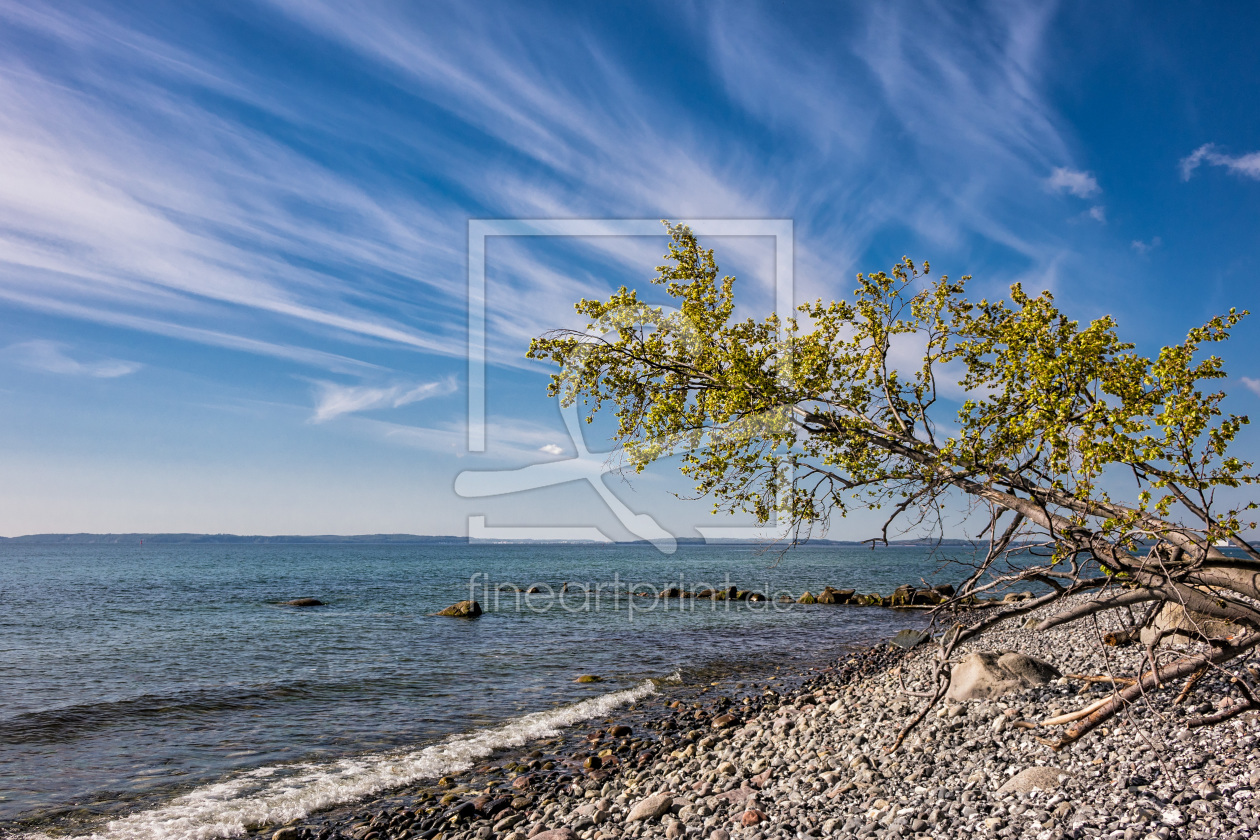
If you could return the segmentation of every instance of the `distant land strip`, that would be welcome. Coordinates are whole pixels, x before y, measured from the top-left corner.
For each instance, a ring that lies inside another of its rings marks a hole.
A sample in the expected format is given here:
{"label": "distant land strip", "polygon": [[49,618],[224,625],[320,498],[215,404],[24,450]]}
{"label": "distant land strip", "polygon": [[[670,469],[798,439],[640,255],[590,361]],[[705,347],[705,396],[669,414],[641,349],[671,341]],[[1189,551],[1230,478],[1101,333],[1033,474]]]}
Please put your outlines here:
{"label": "distant land strip", "polygon": [[[0,544],[95,545],[107,544],[128,545],[151,544],[309,544],[436,545],[500,544],[562,545],[570,544],[609,545],[594,541],[533,540],[470,540],[462,536],[394,534],[338,535],[259,535],[160,533],[100,534],[77,533],[73,534],[35,534],[12,537],[0,537]],[[970,546],[970,541],[960,539],[932,540],[890,540],[890,545],[895,547]],[[739,544],[764,545],[763,541],[745,540],[706,540],[699,538],[681,538],[676,541],[681,545],[726,545]],[[831,546],[870,546],[866,542],[814,538],[808,541],[808,545]],[[644,541],[624,541],[614,545],[645,545]]]}

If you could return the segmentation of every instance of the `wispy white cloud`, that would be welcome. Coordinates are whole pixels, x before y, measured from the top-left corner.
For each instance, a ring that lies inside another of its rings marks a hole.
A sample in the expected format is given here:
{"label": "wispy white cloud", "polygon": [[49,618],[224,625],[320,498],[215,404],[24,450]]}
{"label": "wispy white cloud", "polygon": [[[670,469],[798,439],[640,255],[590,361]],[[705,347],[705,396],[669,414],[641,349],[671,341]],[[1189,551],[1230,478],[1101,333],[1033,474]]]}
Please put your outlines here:
{"label": "wispy white cloud", "polygon": [[438,381],[409,385],[394,385],[386,387],[348,386],[326,381],[316,381],[317,399],[311,421],[321,423],[342,415],[385,408],[397,408],[431,398],[453,393],[457,386],[452,378]]}
{"label": "wispy white cloud", "polygon": [[[64,77],[38,72],[14,49],[0,63],[0,154],[7,163],[0,175],[0,259],[7,293],[30,304],[75,301],[104,316],[120,311],[188,323],[202,317],[251,322],[254,332],[261,326],[251,312],[273,317],[265,327],[297,325],[328,338],[372,341],[454,356],[449,318],[423,318],[424,307],[441,314],[449,291],[434,273],[421,270],[415,254],[425,253],[424,267],[457,266],[463,251],[422,195],[408,195],[384,182],[333,170],[305,152],[211,108],[207,98],[175,92],[181,86],[243,101],[281,120],[290,117],[283,102],[269,102],[250,90],[267,88],[223,75],[245,72],[226,62],[149,38],[120,22],[91,14],[5,7],[0,12],[18,32],[75,44],[86,53],[83,61],[67,66]],[[382,278],[394,278],[393,288],[382,287]]]}
{"label": "wispy white cloud", "polygon": [[92,361],[81,361],[68,354],[66,344],[45,340],[34,340],[11,345],[4,350],[4,354],[22,366],[39,371],[58,374],[99,378],[115,378],[132,374],[144,366],[137,362],[114,359],[103,359]]}
{"label": "wispy white cloud", "polygon": [[1107,220],[1105,207],[1101,205],[1095,205],[1089,209],[1088,216],[1092,219],[1100,223],[1105,224]]}
{"label": "wispy white cloud", "polygon": [[1209,143],[1200,147],[1179,162],[1179,166],[1182,179],[1188,181],[1199,166],[1205,163],[1226,168],[1234,174],[1254,179],[1260,180],[1260,151],[1235,156],[1218,151],[1215,144]]}
{"label": "wispy white cloud", "polygon": [[1239,381],[1248,389],[1260,397],[1260,379],[1243,376]]}
{"label": "wispy white cloud", "polygon": [[[322,38],[335,61],[350,55],[359,67],[441,119],[409,122],[366,102],[352,106],[251,76],[248,62],[222,60],[212,46],[166,43],[119,22],[52,11],[23,13],[20,23],[96,57],[75,67],[125,69],[111,76],[83,70],[71,83],[17,70],[0,84],[0,155],[15,162],[8,212],[0,205],[0,259],[8,270],[0,294],[51,311],[69,299],[103,319],[139,318],[187,327],[186,336],[247,335],[261,352],[302,354],[338,365],[327,341],[407,347],[435,355],[461,355],[465,221],[468,216],[795,217],[798,298],[835,293],[834,278],[872,267],[854,263],[883,232],[908,225],[929,244],[953,248],[978,235],[1024,255],[1035,273],[1060,257],[1063,241],[1034,222],[1047,170],[1072,156],[1065,130],[1043,93],[1041,45],[1053,10],[1039,3],[998,4],[980,32],[974,18],[939,9],[921,15],[878,6],[860,14],[844,49],[812,54],[793,47],[793,36],[772,14],[682,12],[682,25],[693,27],[728,97],[781,142],[792,164],[771,160],[742,134],[714,130],[686,101],[671,99],[594,41],[580,20],[541,13],[524,18],[477,11],[368,4],[353,10],[331,3],[272,0],[278,26],[295,23]],[[518,360],[527,336],[608,282],[598,274],[535,260],[514,270],[508,287],[528,308],[490,311],[493,362]],[[442,189],[325,164],[323,151],[372,143],[443,175]],[[306,138],[294,145],[170,87],[172,76],[179,86],[245,104]],[[579,246],[611,266],[646,268],[640,251],[604,237]],[[1077,179],[1066,190],[1088,194],[1093,175],[1061,169]],[[324,349],[295,347],[294,324]],[[373,138],[345,133],[355,123],[374,125]],[[286,340],[262,340],[278,324]]]}
{"label": "wispy white cloud", "polygon": [[1065,167],[1056,167],[1047,181],[1049,188],[1055,191],[1068,193],[1081,198],[1089,198],[1100,193],[1101,189],[1095,177],[1092,173],[1070,169]]}
{"label": "wispy white cloud", "polygon": [[1144,256],[1148,254],[1153,250],[1161,246],[1162,240],[1158,235],[1148,241],[1136,240],[1132,241],[1131,248],[1140,255]]}

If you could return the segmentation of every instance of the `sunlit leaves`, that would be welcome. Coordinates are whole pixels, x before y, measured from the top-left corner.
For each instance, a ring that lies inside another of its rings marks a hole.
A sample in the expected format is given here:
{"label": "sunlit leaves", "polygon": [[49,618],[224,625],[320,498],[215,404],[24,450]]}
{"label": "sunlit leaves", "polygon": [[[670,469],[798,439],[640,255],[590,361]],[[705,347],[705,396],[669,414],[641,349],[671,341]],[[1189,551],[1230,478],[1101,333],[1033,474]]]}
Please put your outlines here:
{"label": "sunlit leaves", "polygon": [[[686,226],[670,227],[669,251],[654,280],[674,303],[672,309],[645,305],[633,290],[621,289],[606,301],[582,300],[576,307],[588,320],[587,332],[556,332],[533,341],[528,355],[557,363],[549,391],[567,403],[583,400],[589,416],[608,405],[617,419],[617,434],[638,470],[665,455],[681,454],[682,469],[719,508],[743,509],[766,521],[786,505],[795,521],[810,524],[857,506],[920,514],[949,492],[999,493],[1002,505],[1027,500],[1047,512],[1038,521],[1052,529],[1085,527],[1122,545],[1140,537],[1158,537],[1175,508],[1195,515],[1213,539],[1243,527],[1237,509],[1209,515],[1214,489],[1253,483],[1252,465],[1227,453],[1247,419],[1222,412],[1223,392],[1209,386],[1225,375],[1220,358],[1202,353],[1203,346],[1224,340],[1246,313],[1230,310],[1148,359],[1120,337],[1115,320],[1107,316],[1083,325],[1061,312],[1048,291],[1034,296],[1015,284],[1006,300],[969,302],[963,280],[931,279],[929,266],[905,259],[890,271],[859,275],[850,300],[805,303],[794,318],[734,319],[734,278],[721,276],[712,251],[703,249]],[[1131,503],[1120,504],[1100,488],[1106,475],[1122,469],[1138,481]],[[941,377],[952,377],[968,395],[960,407],[941,401]],[[907,346],[916,348],[919,360],[905,364]],[[786,454],[791,454],[792,476],[784,472]]]}

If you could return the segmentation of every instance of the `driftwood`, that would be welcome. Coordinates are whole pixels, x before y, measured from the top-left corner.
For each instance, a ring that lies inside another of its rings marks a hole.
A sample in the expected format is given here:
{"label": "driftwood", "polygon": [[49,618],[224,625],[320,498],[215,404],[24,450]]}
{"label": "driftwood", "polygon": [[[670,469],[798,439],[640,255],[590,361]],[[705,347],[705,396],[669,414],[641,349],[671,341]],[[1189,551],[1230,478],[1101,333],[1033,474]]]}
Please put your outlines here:
{"label": "driftwood", "polygon": [[1065,724],[1079,719],[1084,718],[1102,708],[1111,701],[1111,697],[1105,697],[1077,711],[1060,715],[1040,722],[1042,726],[1055,726]]}

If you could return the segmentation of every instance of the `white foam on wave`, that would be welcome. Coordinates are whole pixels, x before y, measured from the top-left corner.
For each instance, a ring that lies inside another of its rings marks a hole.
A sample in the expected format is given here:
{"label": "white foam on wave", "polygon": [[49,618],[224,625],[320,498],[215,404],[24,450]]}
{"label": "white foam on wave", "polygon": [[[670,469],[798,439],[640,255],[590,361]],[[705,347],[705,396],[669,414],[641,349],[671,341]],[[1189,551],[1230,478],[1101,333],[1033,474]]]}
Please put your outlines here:
{"label": "white foam on wave", "polygon": [[[568,706],[524,715],[497,726],[450,737],[439,743],[416,750],[365,755],[321,764],[309,763],[263,767],[191,791],[162,806],[108,822],[94,833],[79,836],[96,840],[209,840],[243,834],[249,825],[281,824],[321,809],[429,778],[464,770],[497,750],[523,745],[535,739],[553,736],[566,726],[599,716],[655,692],[651,679],[635,687],[598,696]],[[46,835],[34,833],[22,835],[29,840],[53,840]]]}

